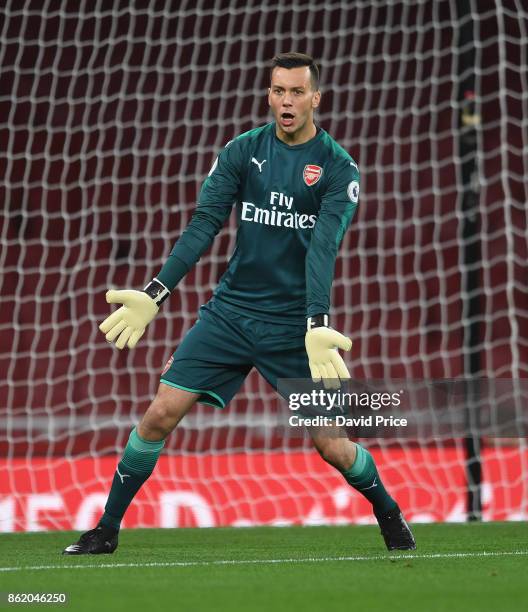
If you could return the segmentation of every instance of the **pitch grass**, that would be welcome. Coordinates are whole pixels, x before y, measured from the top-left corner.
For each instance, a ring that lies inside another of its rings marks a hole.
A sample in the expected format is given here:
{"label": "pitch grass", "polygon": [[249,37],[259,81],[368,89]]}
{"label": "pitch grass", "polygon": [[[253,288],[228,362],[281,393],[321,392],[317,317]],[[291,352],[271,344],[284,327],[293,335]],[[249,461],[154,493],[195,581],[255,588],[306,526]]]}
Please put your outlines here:
{"label": "pitch grass", "polygon": [[[513,611],[526,610],[528,590],[528,523],[489,523],[485,524],[414,525],[419,550],[406,553],[387,553],[375,526],[192,529],[170,530],[123,530],[119,548],[113,555],[89,556],[61,556],[62,549],[77,539],[77,532],[61,532],[0,535],[0,591],[43,592],[66,592],[70,600],[67,606],[34,604],[28,608],[98,611],[150,611],[166,610],[270,612],[297,610],[301,612],[354,610],[391,612],[399,610],[423,612]],[[25,606],[0,604],[1,609],[29,609]]]}

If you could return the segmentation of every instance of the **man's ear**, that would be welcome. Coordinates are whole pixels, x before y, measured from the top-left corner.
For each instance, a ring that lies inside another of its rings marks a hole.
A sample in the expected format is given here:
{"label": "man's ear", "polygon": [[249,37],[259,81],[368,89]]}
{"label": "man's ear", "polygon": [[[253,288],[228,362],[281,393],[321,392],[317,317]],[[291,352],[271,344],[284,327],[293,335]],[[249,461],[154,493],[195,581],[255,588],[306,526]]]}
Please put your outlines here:
{"label": "man's ear", "polygon": [[314,95],[312,99],[312,108],[314,109],[318,107],[320,105],[321,95],[320,91],[318,90]]}
{"label": "man's ear", "polygon": [[271,94],[271,88],[268,88],[268,105],[271,106],[270,98]]}

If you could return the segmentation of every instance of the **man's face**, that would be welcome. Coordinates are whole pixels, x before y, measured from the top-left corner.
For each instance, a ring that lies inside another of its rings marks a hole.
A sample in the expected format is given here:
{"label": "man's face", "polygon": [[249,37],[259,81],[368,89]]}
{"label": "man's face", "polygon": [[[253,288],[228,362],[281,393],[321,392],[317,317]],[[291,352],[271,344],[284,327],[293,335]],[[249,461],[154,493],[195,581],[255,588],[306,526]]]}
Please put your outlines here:
{"label": "man's face", "polygon": [[277,124],[278,128],[289,139],[294,139],[297,133],[302,134],[306,127],[310,128],[313,121],[313,110],[319,106],[320,98],[320,92],[312,89],[311,74],[308,66],[289,69],[277,66],[273,71],[268,96],[268,101]]}

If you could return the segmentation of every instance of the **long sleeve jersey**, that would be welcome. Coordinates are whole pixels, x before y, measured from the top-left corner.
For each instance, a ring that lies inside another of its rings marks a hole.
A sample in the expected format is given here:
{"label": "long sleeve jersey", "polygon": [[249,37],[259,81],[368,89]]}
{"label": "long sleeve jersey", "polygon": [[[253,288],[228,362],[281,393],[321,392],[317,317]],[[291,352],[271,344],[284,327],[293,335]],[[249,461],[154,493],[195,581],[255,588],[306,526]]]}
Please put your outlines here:
{"label": "long sleeve jersey", "polygon": [[318,128],[316,136],[302,145],[288,146],[276,136],[275,122],[245,133],[230,141],[219,154],[202,186],[198,205],[191,221],[176,243],[158,277],[171,291],[208,248],[235,206],[238,226],[234,251],[214,293],[214,298],[229,309],[272,322],[302,322],[306,317],[328,312],[336,257],[342,238],[354,215],[359,199],[359,169],[352,157],[322,129]]}

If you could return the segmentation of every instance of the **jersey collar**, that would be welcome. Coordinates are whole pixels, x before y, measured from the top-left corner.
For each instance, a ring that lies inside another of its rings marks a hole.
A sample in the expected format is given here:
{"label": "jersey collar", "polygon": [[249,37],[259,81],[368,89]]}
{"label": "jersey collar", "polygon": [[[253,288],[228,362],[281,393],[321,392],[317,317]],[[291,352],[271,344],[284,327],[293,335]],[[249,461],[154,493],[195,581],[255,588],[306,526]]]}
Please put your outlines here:
{"label": "jersey collar", "polygon": [[277,137],[276,130],[276,123],[272,122],[270,125],[273,132],[273,136],[275,140],[276,144],[288,150],[298,150],[310,147],[317,142],[323,137],[324,130],[316,124],[316,135],[312,138],[304,143],[296,145],[289,145],[285,143]]}

